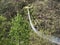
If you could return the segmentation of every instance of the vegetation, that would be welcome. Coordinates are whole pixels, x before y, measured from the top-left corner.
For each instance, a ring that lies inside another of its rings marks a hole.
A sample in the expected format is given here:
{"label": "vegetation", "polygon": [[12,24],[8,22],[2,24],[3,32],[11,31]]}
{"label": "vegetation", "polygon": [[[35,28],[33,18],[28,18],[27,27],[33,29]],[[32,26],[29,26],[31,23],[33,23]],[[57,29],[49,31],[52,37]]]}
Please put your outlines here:
{"label": "vegetation", "polygon": [[47,40],[45,40],[35,34],[32,30],[30,26],[27,14],[27,10],[23,8],[26,6],[30,6],[33,5],[33,8],[31,9],[30,10],[32,22],[33,22],[34,26],[38,31],[43,33],[47,35],[53,35],[59,37],[60,37],[60,0],[0,0],[0,45],[55,45],[57,44],[52,43]]}
{"label": "vegetation", "polygon": [[[24,20],[23,19],[22,14],[21,16],[18,12],[17,15],[13,20],[12,18],[12,24],[10,32],[9,36],[10,34],[11,37],[11,41],[15,44],[16,42],[16,45],[27,45],[29,44],[29,30],[30,32],[28,22]],[[17,43],[18,43],[19,44],[17,44]]]}

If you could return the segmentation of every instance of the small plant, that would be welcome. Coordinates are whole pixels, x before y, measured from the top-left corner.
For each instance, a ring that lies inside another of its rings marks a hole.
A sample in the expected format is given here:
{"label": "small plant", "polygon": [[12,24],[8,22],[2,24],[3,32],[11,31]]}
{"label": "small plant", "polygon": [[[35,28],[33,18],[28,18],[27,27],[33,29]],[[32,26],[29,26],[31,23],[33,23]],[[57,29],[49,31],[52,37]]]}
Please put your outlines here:
{"label": "small plant", "polygon": [[22,14],[21,16],[18,12],[17,15],[13,20],[12,18],[12,24],[10,32],[11,40],[11,42],[15,44],[16,45],[28,45],[29,43],[28,44],[29,40],[29,26],[27,21],[23,19]]}
{"label": "small plant", "polygon": [[0,45],[8,45],[9,41],[8,36],[9,28],[8,30],[9,25],[8,27],[9,23],[5,17],[1,15],[0,16]]}

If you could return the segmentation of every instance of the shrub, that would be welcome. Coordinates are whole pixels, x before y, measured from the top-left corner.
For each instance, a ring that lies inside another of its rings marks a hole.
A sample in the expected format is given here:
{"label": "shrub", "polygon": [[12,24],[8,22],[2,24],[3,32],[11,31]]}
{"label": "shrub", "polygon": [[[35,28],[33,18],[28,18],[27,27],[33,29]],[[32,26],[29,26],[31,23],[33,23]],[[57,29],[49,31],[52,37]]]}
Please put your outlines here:
{"label": "shrub", "polygon": [[23,20],[22,14],[21,16],[18,12],[17,15],[13,20],[12,18],[12,24],[10,32],[11,40],[11,42],[15,44],[16,45],[28,45],[29,43],[28,44],[29,40],[29,26],[27,21],[25,20]]}
{"label": "shrub", "polygon": [[0,15],[0,45],[8,45],[9,41],[8,35],[9,33],[9,28],[10,22],[8,22],[6,18],[4,16]]}

